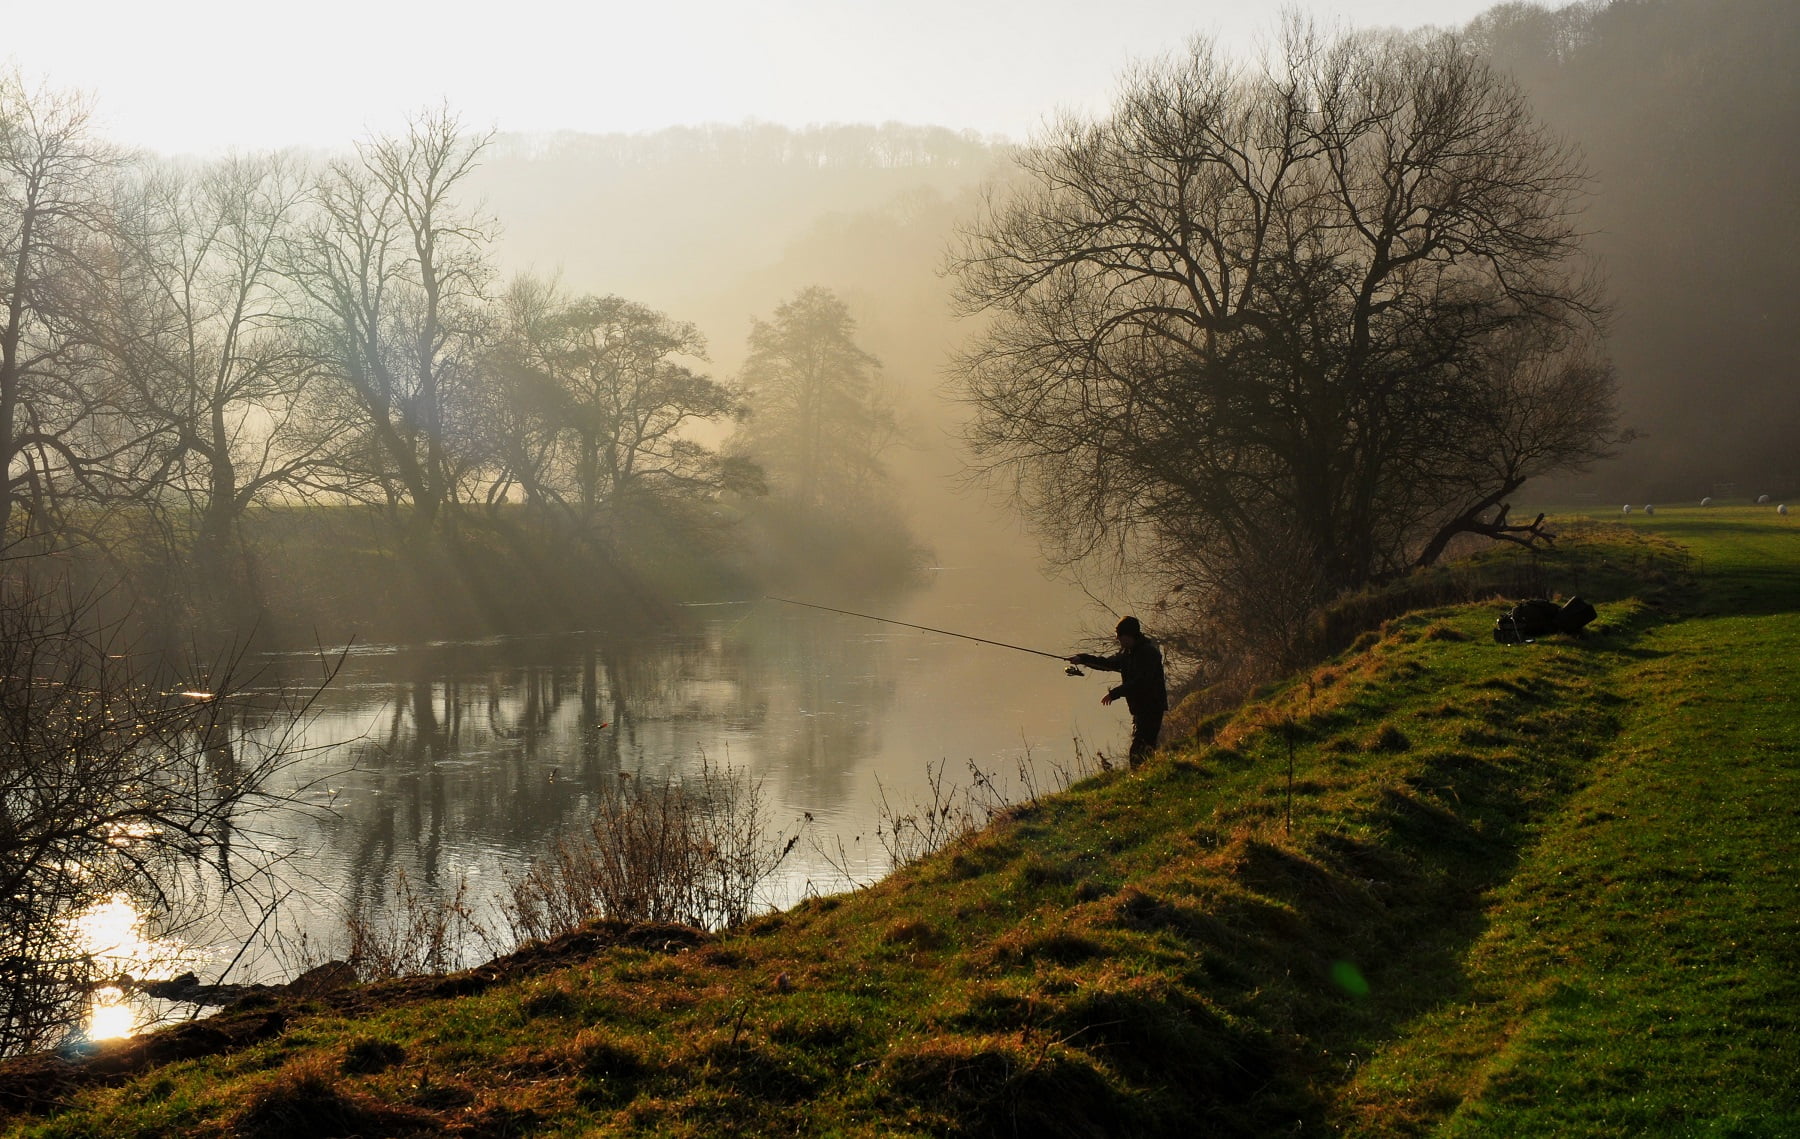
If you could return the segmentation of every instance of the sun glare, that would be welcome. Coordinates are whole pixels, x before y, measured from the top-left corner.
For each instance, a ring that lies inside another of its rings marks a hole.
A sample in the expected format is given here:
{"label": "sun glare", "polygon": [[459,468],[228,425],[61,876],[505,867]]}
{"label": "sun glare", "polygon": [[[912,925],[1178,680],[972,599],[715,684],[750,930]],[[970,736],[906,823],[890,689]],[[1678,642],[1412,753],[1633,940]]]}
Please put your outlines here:
{"label": "sun glare", "polygon": [[94,991],[84,1026],[85,1036],[91,1040],[113,1039],[131,1036],[137,1026],[137,1014],[122,989],[109,986]]}
{"label": "sun glare", "polygon": [[[189,966],[182,945],[146,936],[143,916],[128,896],[117,893],[70,918],[67,923],[78,949],[90,957],[100,978],[165,979]],[[109,983],[93,990],[82,1030],[89,1039],[106,1039],[130,1036],[148,1019],[139,999],[134,999],[127,987]]]}
{"label": "sun glare", "polygon": [[122,894],[116,894],[105,901],[97,903],[73,918],[71,923],[83,950],[103,961],[122,960],[135,956],[133,950],[138,947],[149,948],[138,932],[142,921],[130,899]]}

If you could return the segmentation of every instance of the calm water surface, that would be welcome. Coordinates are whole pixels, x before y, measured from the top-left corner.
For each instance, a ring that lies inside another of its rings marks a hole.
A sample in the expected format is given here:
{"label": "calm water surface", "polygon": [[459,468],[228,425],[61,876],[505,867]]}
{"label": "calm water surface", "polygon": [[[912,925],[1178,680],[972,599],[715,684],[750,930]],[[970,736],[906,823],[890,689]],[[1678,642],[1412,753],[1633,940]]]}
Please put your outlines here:
{"label": "calm water surface", "polygon": [[[138,965],[138,975],[192,968],[205,980],[277,980],[294,972],[300,936],[313,958],[343,952],[343,915],[359,902],[383,905],[400,875],[421,890],[466,889],[479,908],[552,841],[591,820],[597,797],[623,779],[691,778],[706,763],[727,766],[760,783],[768,827],[802,837],[767,897],[774,906],[877,877],[889,867],[874,831],[882,798],[903,807],[926,798],[928,766],[942,762],[960,784],[971,760],[1015,786],[1022,759],[1049,785],[1093,750],[1123,752],[1129,733],[1121,707],[1102,708],[1103,678],[1066,678],[1059,662],[948,637],[768,601],[689,607],[670,628],[631,640],[584,632],[412,646],[353,648],[297,735],[301,755],[276,784],[311,809],[270,813],[253,820],[254,845],[277,856],[282,903],[274,916],[228,908],[223,924],[158,943],[160,966]],[[942,567],[920,591],[884,605],[824,597],[821,601],[1055,652],[1097,647],[1091,633],[1111,624],[1076,591],[1017,566],[1003,570]],[[317,657],[269,657],[263,687],[317,682]],[[117,1000],[101,999],[89,1029],[96,1035],[121,1032],[152,1010],[122,1011]],[[133,916],[128,909],[95,921],[130,956]]]}

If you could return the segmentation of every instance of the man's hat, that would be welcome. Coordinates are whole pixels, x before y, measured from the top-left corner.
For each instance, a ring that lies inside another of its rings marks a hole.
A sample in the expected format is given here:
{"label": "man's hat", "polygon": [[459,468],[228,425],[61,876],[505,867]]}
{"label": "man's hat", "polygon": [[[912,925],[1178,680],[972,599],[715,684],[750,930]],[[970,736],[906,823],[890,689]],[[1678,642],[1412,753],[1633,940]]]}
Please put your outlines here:
{"label": "man's hat", "polygon": [[1140,622],[1135,616],[1126,616],[1118,622],[1115,631],[1117,635],[1129,635],[1133,637],[1142,637]]}

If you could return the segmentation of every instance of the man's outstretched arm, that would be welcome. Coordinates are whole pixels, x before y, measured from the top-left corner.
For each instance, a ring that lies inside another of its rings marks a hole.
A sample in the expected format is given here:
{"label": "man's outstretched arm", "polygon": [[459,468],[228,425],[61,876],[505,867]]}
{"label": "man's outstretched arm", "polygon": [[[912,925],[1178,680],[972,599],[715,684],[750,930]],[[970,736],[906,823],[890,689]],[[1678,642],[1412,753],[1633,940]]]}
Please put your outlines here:
{"label": "man's outstretched arm", "polygon": [[1070,663],[1093,668],[1104,671],[1122,672],[1125,654],[1122,653],[1107,657],[1102,657],[1091,654],[1081,653],[1067,658]]}

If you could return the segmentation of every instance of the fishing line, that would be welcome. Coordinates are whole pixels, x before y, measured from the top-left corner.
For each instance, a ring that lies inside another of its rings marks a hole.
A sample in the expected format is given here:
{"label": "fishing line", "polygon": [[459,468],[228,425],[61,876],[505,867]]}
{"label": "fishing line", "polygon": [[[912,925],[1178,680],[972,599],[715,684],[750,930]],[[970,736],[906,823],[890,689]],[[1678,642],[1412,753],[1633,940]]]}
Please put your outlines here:
{"label": "fishing line", "polygon": [[[959,638],[1067,662],[1068,655],[1045,651],[935,627],[921,625],[854,611],[769,595],[765,595],[768,600],[840,614]],[[1081,675],[1072,667],[1069,671],[1071,675]]]}

